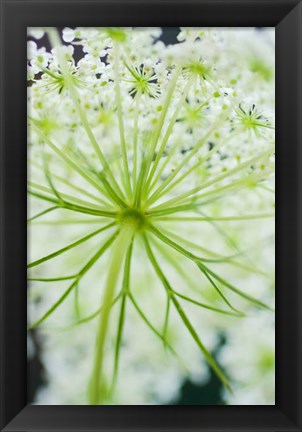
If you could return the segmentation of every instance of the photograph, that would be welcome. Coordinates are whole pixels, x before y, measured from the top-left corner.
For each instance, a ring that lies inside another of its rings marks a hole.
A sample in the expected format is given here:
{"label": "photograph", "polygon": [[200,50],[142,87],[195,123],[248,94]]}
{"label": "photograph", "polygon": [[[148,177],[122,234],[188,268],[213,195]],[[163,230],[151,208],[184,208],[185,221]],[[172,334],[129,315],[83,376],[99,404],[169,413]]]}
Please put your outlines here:
{"label": "photograph", "polygon": [[27,403],[34,405],[152,405],[170,406],[275,405],[275,43],[275,27],[63,27],[27,27],[27,314]]}

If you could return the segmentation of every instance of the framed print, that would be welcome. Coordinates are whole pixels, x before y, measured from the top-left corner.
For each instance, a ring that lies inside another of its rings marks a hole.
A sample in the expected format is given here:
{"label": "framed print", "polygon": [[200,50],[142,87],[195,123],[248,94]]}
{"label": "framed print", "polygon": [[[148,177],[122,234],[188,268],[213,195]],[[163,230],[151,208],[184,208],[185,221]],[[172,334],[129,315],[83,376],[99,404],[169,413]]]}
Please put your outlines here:
{"label": "framed print", "polygon": [[300,220],[301,190],[301,1],[141,1],[1,1],[2,108],[1,183],[1,431],[31,430],[266,430],[301,431],[301,341]]}

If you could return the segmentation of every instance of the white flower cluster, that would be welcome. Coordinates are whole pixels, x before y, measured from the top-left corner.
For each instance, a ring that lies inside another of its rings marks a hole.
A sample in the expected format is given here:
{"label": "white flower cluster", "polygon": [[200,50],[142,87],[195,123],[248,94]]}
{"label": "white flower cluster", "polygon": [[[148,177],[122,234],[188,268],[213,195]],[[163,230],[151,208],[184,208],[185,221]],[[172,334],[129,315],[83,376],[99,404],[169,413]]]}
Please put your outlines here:
{"label": "white flower cluster", "polygon": [[[210,366],[222,382],[221,396],[226,404],[274,404],[274,398],[274,132],[274,32],[268,29],[223,29],[181,28],[174,44],[165,45],[165,33],[156,28],[65,28],[60,36],[54,28],[29,29],[28,55],[29,173],[29,323],[39,342],[29,344],[30,355],[39,354],[44,370],[44,385],[37,390],[34,404],[164,404],[178,400],[180,388],[186,379],[199,384],[208,382]],[[53,48],[49,52],[39,41],[45,34]],[[217,350],[217,359],[210,354]]]}

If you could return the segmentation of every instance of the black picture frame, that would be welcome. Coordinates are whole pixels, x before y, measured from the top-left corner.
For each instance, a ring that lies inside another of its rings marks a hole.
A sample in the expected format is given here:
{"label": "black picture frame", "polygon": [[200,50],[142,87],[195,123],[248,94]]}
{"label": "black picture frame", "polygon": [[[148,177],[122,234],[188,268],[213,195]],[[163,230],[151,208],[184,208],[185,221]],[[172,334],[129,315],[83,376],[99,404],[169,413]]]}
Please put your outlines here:
{"label": "black picture frame", "polygon": [[[156,0],[152,1],[134,0],[51,0],[1,0],[1,184],[1,383],[1,431],[146,431],[296,431],[301,431],[301,314],[301,172],[301,95],[301,53],[302,5],[300,0]],[[26,330],[26,176],[26,27],[31,26],[80,26],[236,26],[272,26],[276,28],[276,78],[277,194],[276,279],[277,283],[276,296],[277,325],[276,330],[276,406],[43,406],[27,405]]]}

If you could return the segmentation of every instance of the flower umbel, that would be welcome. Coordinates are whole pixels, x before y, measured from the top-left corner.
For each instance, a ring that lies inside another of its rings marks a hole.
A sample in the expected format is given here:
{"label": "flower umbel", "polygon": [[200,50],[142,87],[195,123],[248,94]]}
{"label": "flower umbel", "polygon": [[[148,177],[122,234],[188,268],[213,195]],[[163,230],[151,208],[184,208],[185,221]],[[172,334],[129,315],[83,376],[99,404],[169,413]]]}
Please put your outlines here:
{"label": "flower umbel", "polygon": [[[223,46],[226,31],[182,29],[180,41],[171,46],[164,46],[159,29],[91,28],[64,29],[63,40],[55,28],[45,28],[52,48],[51,54],[30,41],[29,142],[30,247],[29,280],[30,329],[37,329],[47,352],[52,351],[51,341],[62,339],[63,344],[74,344],[66,354],[71,369],[82,372],[77,395],[64,397],[62,403],[88,403],[92,404],[133,403],[128,397],[130,376],[139,372],[138,360],[150,366],[143,379],[150,390],[139,393],[143,403],[162,403],[176,396],[183,378],[206,377],[206,364],[219,379],[228,395],[237,388],[231,372],[217,361],[213,353],[219,333],[227,334],[250,314],[273,314],[273,264],[270,259],[273,234],[274,198],[274,129],[267,116],[273,112],[273,77],[263,76],[261,95],[251,94],[252,102],[246,100],[246,92],[258,72],[229,68],[224,50],[212,52],[213,46]],[[171,373],[170,393],[159,385]],[[138,342],[146,329],[146,349]],[[148,346],[158,360],[149,363]],[[189,357],[183,354],[184,344],[188,344]],[[78,61],[74,48],[83,50]],[[66,332],[70,332],[70,341],[66,342]],[[48,376],[53,376],[49,365]]]}

